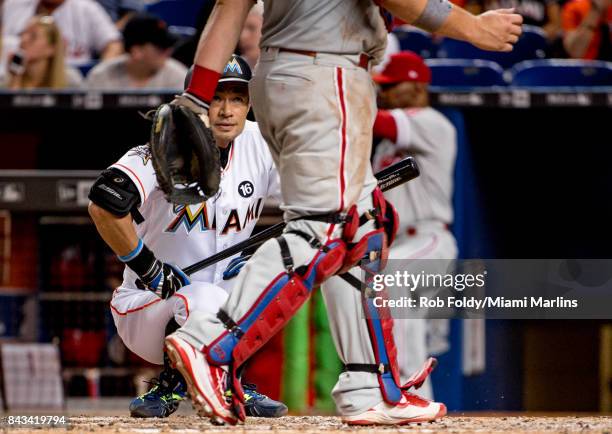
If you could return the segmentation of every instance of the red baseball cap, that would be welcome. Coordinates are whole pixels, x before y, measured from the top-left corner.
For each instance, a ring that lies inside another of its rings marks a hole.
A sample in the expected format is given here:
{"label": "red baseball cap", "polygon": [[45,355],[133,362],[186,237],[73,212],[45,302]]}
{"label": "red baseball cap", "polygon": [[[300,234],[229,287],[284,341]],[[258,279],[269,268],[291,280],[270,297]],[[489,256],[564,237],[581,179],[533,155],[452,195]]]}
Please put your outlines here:
{"label": "red baseball cap", "polygon": [[393,84],[407,81],[429,83],[431,82],[431,71],[422,58],[414,52],[408,51],[403,51],[392,55],[389,61],[381,73],[373,76],[373,80],[380,84]]}

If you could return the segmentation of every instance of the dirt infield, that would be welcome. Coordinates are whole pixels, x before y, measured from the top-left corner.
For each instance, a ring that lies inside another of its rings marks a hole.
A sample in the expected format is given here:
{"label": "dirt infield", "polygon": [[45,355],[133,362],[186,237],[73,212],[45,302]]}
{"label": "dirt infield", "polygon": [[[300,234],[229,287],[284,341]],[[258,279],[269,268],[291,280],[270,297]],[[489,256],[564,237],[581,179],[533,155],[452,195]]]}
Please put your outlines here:
{"label": "dirt infield", "polygon": [[612,416],[565,416],[561,417],[549,416],[488,416],[484,417],[462,416],[450,416],[438,422],[400,427],[370,427],[356,428],[343,425],[337,417],[307,416],[290,416],[278,419],[250,418],[245,425],[236,427],[221,427],[215,426],[196,416],[175,415],[167,419],[159,420],[140,420],[127,417],[111,416],[71,416],[69,427],[55,428],[7,428],[5,424],[0,432],[16,432],[23,434],[30,432],[39,434],[68,432],[73,433],[89,432],[104,433],[115,433],[132,432],[144,434],[171,433],[194,433],[198,432],[215,433],[251,434],[270,431],[281,434],[304,433],[384,433],[403,432],[437,434],[451,434],[478,432],[483,433],[567,433],[575,432],[586,433],[612,433]]}

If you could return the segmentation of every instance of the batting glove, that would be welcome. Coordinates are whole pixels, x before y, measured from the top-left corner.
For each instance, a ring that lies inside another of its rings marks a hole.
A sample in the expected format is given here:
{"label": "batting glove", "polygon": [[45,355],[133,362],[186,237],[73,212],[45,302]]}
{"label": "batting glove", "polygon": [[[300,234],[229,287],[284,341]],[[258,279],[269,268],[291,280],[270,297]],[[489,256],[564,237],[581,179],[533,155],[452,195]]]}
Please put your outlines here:
{"label": "batting glove", "polygon": [[156,258],[152,251],[140,240],[137,247],[127,255],[117,257],[138,275],[139,278],[137,284],[140,288],[139,282],[145,288],[153,292],[159,297],[163,299],[167,299],[173,295],[182,287],[191,283],[186,274],[177,266],[163,262]]}
{"label": "batting glove", "polygon": [[248,255],[244,256],[240,256],[233,259],[229,262],[227,267],[223,273],[223,280],[229,280],[237,276],[242,268],[250,258],[253,255]]}

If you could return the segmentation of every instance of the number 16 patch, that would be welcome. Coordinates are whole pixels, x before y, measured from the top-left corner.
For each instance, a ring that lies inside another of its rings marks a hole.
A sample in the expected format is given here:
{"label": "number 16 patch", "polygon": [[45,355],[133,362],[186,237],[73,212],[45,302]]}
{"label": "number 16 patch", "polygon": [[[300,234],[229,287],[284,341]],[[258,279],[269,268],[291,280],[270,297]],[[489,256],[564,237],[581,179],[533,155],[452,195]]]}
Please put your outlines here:
{"label": "number 16 patch", "polygon": [[254,189],[252,182],[248,181],[244,181],[240,183],[238,187],[238,191],[239,195],[245,198],[251,197],[253,195]]}

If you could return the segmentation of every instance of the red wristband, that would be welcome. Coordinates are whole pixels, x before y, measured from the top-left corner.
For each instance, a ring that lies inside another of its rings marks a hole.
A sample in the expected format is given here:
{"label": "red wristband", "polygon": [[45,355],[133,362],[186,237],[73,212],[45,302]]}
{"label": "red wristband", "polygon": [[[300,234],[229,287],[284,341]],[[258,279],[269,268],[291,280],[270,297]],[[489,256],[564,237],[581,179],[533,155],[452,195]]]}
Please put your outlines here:
{"label": "red wristband", "polygon": [[209,104],[213,99],[220,75],[220,73],[198,65],[194,65],[193,73],[189,84],[186,90],[186,92],[194,95],[205,102]]}

